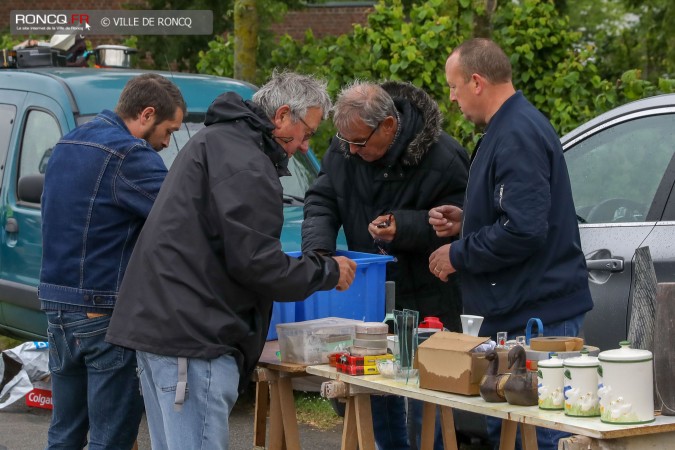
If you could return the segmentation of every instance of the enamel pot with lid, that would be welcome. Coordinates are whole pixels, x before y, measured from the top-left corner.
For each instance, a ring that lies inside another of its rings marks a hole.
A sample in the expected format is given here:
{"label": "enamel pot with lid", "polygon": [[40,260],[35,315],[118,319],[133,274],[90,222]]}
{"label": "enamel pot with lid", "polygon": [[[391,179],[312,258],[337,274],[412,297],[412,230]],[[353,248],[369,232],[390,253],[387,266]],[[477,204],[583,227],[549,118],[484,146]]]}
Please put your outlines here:
{"label": "enamel pot with lid", "polygon": [[600,376],[599,390],[601,419],[605,423],[626,424],[633,424],[648,423],[654,421],[653,379],[653,357],[651,351],[630,348],[630,341],[621,341],[619,349],[610,350],[601,352],[598,357],[599,363],[598,372]]}
{"label": "enamel pot with lid", "polygon": [[564,409],[564,389],[563,360],[558,358],[557,353],[552,353],[550,359],[538,361],[537,367],[538,389],[538,404],[540,409],[549,410],[560,410]]}
{"label": "enamel pot with lid", "polygon": [[564,373],[564,387],[565,405],[564,410],[566,415],[571,416],[589,417],[600,416],[600,411],[598,401],[598,357],[588,356],[588,350],[585,349],[580,352],[581,356],[563,360]]}

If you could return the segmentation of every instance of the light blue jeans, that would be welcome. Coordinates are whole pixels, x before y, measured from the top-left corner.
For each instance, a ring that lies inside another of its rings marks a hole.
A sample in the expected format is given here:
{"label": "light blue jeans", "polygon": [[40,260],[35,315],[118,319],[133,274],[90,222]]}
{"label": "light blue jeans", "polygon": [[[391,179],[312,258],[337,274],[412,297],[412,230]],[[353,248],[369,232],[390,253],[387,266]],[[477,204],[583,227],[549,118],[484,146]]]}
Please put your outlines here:
{"label": "light blue jeans", "polygon": [[[585,316],[585,313],[570,319],[550,324],[544,324],[544,336],[565,336],[574,337],[578,336],[581,330]],[[538,446],[538,450],[557,450],[559,439],[570,436],[569,433],[541,427],[537,427],[536,430]],[[491,417],[487,417],[487,425],[488,435],[495,450],[499,450],[499,444],[501,429],[501,419]],[[525,329],[509,332],[509,336],[516,336],[525,335]],[[521,446],[520,431],[518,430],[515,449],[520,450]]]}
{"label": "light blue jeans", "polygon": [[194,449],[227,450],[229,438],[229,416],[238,397],[239,372],[236,360],[230,355],[225,355],[209,360],[188,358],[187,369],[187,386],[184,403],[178,411],[174,406],[178,376],[178,358],[158,355],[139,351],[137,355],[143,398],[145,405],[150,437],[153,450],[177,450]]}

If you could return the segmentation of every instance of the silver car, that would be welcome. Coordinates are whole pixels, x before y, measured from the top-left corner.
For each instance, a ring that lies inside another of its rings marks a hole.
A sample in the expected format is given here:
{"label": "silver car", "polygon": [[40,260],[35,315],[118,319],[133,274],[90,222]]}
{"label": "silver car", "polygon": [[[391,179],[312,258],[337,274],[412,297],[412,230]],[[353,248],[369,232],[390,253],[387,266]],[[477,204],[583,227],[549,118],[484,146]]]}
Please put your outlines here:
{"label": "silver car", "polygon": [[[630,299],[632,282],[635,276],[634,259],[637,247],[649,246],[658,282],[674,282],[675,276],[675,93],[636,101],[614,109],[580,126],[561,139],[571,181],[582,245],[589,271],[589,283],[594,303],[594,309],[587,314],[584,325],[585,342],[604,350],[618,347],[618,343],[627,338],[630,315]],[[484,440],[487,436],[484,416],[455,410],[455,425],[461,440],[475,439]]]}
{"label": "silver car", "polygon": [[675,125],[675,94],[667,94],[632,102],[603,114],[572,131],[561,139],[569,172],[583,249],[587,262],[594,307],[586,316],[584,334],[587,344],[605,349],[618,348],[619,341],[626,339],[630,317],[630,293],[635,274],[634,258],[637,247],[649,246],[658,283],[675,281]]}

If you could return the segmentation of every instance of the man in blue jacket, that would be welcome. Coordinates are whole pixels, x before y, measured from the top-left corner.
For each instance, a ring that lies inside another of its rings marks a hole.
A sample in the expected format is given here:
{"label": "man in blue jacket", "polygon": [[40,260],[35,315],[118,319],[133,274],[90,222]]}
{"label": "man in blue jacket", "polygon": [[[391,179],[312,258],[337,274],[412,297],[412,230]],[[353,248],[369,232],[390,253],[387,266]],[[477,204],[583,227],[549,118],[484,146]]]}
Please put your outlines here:
{"label": "man in blue jacket", "polygon": [[145,74],[131,79],[122,91],[115,112],[106,110],[62,138],[54,148],[47,165],[42,202],[42,220],[43,254],[39,290],[42,309],[47,313],[50,350],[49,359],[54,406],[48,437],[48,449],[82,449],[89,442],[89,449],[131,449],[135,441],[143,409],[136,372],[136,356],[134,351],[106,343],[104,339],[124,273],[136,240],[161,186],[167,171],[158,151],[168,146],[171,133],[179,129],[186,109],[180,90],[168,79],[155,74]]}
{"label": "man in blue jacket", "polygon": [[[587,279],[587,269],[582,251],[568,174],[559,138],[548,120],[513,87],[510,61],[502,49],[489,39],[472,39],[457,47],[447,59],[446,77],[450,90],[450,100],[457,103],[466,119],[486,129],[473,156],[463,209],[448,204],[429,211],[429,221],[439,236],[452,236],[461,231],[460,239],[437,249],[429,259],[429,270],[442,280],[457,271],[460,275],[464,312],[485,317],[479,335],[495,337],[498,331],[507,331],[509,336],[522,335],[529,318],[538,317],[543,321],[546,335],[576,336],[580,331],[585,314],[593,306]],[[551,430],[538,429],[539,449],[556,448],[560,433]]]}

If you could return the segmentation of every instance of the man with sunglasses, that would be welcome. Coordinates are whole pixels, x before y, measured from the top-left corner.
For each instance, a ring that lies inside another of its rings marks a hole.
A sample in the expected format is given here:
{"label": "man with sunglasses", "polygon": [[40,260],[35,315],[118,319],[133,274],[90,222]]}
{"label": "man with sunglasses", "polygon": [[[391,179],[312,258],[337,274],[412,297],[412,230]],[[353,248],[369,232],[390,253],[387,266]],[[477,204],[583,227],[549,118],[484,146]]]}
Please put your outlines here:
{"label": "man with sunglasses", "polygon": [[[462,205],[468,174],[468,153],[441,128],[442,117],[437,104],[424,91],[407,83],[393,82],[382,83],[356,82],[341,90],[334,109],[334,122],[338,131],[323,160],[320,175],[306,194],[302,238],[303,250],[334,251],[339,227],[343,227],[350,250],[371,253],[386,252],[397,259],[387,265],[387,280],[396,281],[396,308],[418,310],[421,317],[437,315],[449,330],[460,331],[461,298],[456,282],[443,283],[426,270],[430,254],[441,243],[428,222],[428,208],[448,203],[458,206]],[[404,399],[393,396],[373,396],[372,404],[376,442],[381,450],[410,449],[406,431]],[[421,412],[411,414],[416,419],[421,417]]]}

